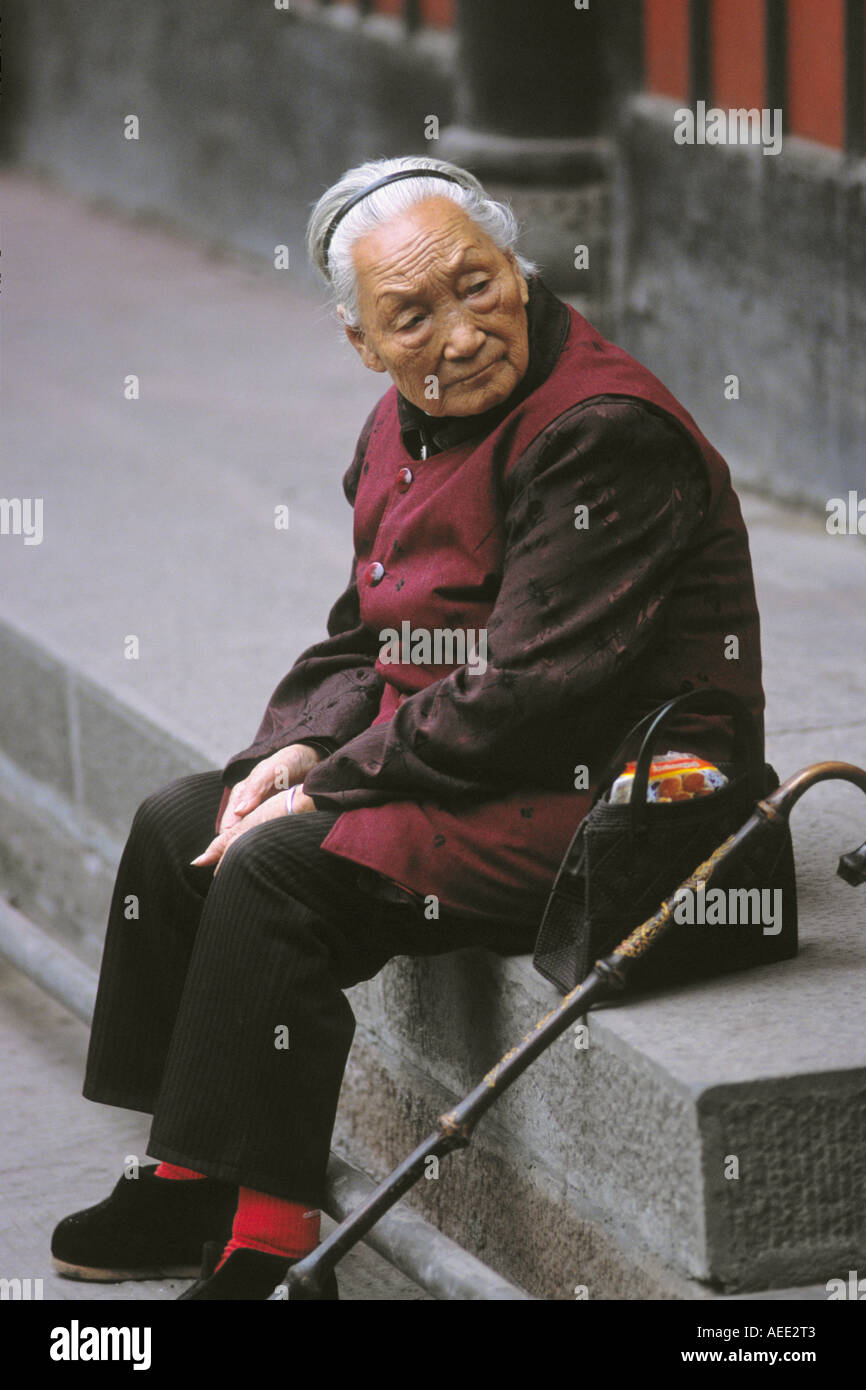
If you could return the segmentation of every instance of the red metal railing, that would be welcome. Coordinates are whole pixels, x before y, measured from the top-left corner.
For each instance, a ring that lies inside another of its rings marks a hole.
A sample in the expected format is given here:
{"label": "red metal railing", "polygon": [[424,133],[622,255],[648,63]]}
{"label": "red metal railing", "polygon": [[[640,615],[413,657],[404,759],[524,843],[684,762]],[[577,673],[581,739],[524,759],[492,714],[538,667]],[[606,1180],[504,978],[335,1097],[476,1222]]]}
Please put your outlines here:
{"label": "red metal railing", "polygon": [[817,6],[810,0],[788,0],[789,119],[791,131],[838,148],[844,144],[845,119],[844,66],[844,0],[822,0]]}
{"label": "red metal railing", "polygon": [[644,0],[644,56],[645,84],[650,91],[662,95],[686,99],[689,89],[689,0]]}
{"label": "red metal railing", "polygon": [[713,103],[723,107],[763,107],[766,103],[767,68],[766,57],[767,28],[765,7],[757,0],[715,0],[711,13],[710,57]]}
{"label": "red metal railing", "polygon": [[786,131],[861,156],[866,150],[866,8],[863,0],[644,0],[644,83],[649,91],[691,102],[700,99],[721,107],[782,107]]}

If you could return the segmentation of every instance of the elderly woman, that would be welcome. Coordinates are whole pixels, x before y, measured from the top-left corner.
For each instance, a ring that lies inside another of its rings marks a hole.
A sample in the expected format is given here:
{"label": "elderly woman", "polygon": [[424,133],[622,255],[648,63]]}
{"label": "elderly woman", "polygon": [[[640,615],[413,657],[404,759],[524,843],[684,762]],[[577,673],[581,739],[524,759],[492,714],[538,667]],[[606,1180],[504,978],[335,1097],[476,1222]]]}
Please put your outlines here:
{"label": "elderly woman", "polygon": [[[662,383],[550,292],[515,248],[515,220],[466,170],[425,157],[372,162],[349,172],[318,201],[308,229],[311,258],[330,283],[347,336],[365,366],[393,381],[363,427],[343,489],[355,512],[351,581],[330,612],[327,638],[302,653],[275,691],[253,742],[218,772],[183,778],[144,800],[134,820],[112,902],[83,1092],[89,1099],[153,1114],[148,1151],[161,1162],[120,1178],[108,1199],[59,1223],[51,1246],[57,1268],[74,1277],[105,1280],[201,1273],[181,1298],[262,1300],[270,1297],[289,1265],[316,1245],[330,1139],[355,1020],[343,991],[399,955],[430,955],[479,944],[504,954],[530,950],[554,875],[606,760],[637,718],[681,690],[712,684],[738,692],[760,721],[763,709],[758,619],[746,533],[726,465]],[[717,761],[732,755],[725,719],[681,717],[672,743]]]}

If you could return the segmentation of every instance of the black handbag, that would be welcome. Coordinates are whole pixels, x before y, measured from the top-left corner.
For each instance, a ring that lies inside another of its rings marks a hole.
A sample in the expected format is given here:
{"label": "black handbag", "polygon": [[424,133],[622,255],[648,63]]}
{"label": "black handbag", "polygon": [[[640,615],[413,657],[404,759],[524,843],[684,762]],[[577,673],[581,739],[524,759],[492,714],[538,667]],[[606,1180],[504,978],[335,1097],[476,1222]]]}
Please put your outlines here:
{"label": "black handbag", "polygon": [[[723,841],[746,821],[756,802],[780,784],[775,770],[765,762],[761,731],[746,706],[732,693],[711,688],[679,695],[646,716],[627,736],[599,783],[591,809],[580,824],[559,869],[540,926],[533,959],[534,967],[565,994],[586,977],[596,960],[609,954],[635,927],[653,915],[661,905]],[[786,822],[777,835],[762,841],[726,874],[722,869],[705,890],[682,894],[674,911],[674,924],[634,971],[634,988],[656,988],[793,957],[798,947],[797,898],[793,846]],[[733,717],[734,761],[722,766],[729,784],[703,796],[676,802],[647,802],[647,786],[652,755],[671,716],[686,708]],[[648,723],[637,760],[629,803],[610,803],[610,785],[623,765],[624,753]]]}

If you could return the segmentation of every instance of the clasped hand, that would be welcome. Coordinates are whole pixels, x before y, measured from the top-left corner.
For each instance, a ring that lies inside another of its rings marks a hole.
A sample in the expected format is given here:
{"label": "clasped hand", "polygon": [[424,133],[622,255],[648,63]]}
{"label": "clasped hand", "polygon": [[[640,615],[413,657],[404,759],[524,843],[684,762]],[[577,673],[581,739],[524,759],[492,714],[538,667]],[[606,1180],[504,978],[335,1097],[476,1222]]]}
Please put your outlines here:
{"label": "clasped hand", "polygon": [[213,873],[217,873],[223,856],[233,841],[250,828],[288,813],[285,791],[296,785],[291,812],[297,814],[316,810],[313,800],[303,792],[299,785],[313,766],[321,760],[322,754],[315,748],[302,744],[292,744],[257,763],[247,777],[234,786],[219,825],[219,832],[203,852],[190,863],[196,866],[216,865]]}

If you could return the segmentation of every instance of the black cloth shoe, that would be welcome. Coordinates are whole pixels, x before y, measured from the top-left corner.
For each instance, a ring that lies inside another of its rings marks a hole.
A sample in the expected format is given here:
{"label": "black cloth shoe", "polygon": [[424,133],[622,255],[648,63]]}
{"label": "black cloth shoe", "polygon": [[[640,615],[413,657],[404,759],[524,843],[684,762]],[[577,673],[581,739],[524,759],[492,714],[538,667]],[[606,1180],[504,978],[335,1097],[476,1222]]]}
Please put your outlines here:
{"label": "black cloth shoe", "polygon": [[[245,1248],[235,1249],[217,1272],[216,1268],[226,1243],[208,1242],[203,1247],[200,1277],[191,1287],[179,1296],[179,1300],[230,1300],[269,1301],[288,1270],[298,1260]],[[340,1300],[336,1276],[333,1270],[327,1277],[323,1293],[317,1296],[315,1301]],[[299,1301],[312,1301],[308,1295],[294,1293],[293,1299]]]}
{"label": "black cloth shoe", "polygon": [[99,1204],[67,1216],[55,1228],[51,1243],[52,1264],[65,1277],[104,1282],[192,1276],[198,1273],[203,1242],[211,1240],[229,1241],[238,1199],[238,1186],[210,1178],[182,1180],[155,1177],[157,1164],[140,1168],[138,1178],[121,1177],[109,1197]]}

